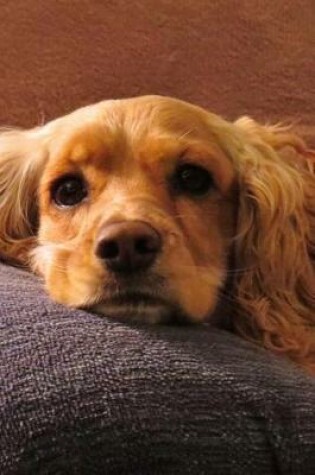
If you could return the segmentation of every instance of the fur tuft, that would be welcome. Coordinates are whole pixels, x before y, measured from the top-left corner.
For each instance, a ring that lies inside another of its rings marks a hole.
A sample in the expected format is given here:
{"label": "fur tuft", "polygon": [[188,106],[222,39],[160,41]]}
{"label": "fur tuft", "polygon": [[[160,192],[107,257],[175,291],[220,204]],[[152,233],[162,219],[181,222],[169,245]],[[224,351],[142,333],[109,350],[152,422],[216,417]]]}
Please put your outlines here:
{"label": "fur tuft", "polygon": [[259,342],[276,353],[284,353],[315,374],[315,190],[314,157],[299,138],[278,127],[263,127],[246,118],[240,120],[235,124],[243,131],[248,145],[240,158],[241,175],[238,231],[239,237],[236,241],[236,267],[249,268],[248,272],[239,275],[235,283],[234,291],[239,304],[239,309],[235,324],[236,331],[245,337]]}
{"label": "fur tuft", "polygon": [[0,133],[0,255],[6,260],[26,265],[28,252],[36,240],[37,216],[37,192],[39,179],[46,157],[45,151],[40,134],[40,128],[28,131],[14,130],[5,130]]}

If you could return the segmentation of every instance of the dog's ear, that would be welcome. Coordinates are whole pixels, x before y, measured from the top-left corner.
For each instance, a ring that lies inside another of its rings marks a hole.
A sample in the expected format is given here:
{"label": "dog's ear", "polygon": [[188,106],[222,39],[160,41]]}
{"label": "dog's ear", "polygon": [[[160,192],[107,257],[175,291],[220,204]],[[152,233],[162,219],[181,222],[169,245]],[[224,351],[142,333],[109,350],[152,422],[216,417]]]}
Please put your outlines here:
{"label": "dog's ear", "polygon": [[238,158],[240,185],[238,229],[235,246],[236,269],[243,270],[235,273],[235,291],[239,306],[239,311],[235,323],[236,330],[244,336],[260,342],[266,347],[278,353],[286,353],[292,358],[315,373],[315,194],[314,153],[308,150],[300,138],[291,134],[289,130],[277,127],[264,127],[246,117],[236,122],[236,126],[241,135],[244,145]]}
{"label": "dog's ear", "polygon": [[36,236],[38,216],[37,207],[37,194],[39,179],[46,160],[46,153],[44,136],[41,132],[42,128],[38,128],[27,131],[19,130],[8,130],[0,132],[0,257],[5,260],[27,266],[29,252],[34,246],[36,242]]}

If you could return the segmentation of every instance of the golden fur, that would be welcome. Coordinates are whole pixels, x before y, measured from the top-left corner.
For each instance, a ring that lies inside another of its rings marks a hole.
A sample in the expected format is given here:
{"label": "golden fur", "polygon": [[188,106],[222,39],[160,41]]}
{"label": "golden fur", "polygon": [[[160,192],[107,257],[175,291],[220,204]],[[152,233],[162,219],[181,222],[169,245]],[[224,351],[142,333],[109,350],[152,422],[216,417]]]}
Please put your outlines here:
{"label": "golden fur", "polygon": [[[198,107],[173,99],[155,96],[104,102],[80,109],[71,114],[29,131],[6,130],[0,136],[0,253],[7,261],[29,266],[44,277],[46,287],[53,299],[71,306],[87,308],[113,316],[134,313],[137,318],[159,321],[177,308],[191,321],[206,321],[223,298],[230,303],[233,326],[237,333],[277,353],[287,355],[315,375],[315,281],[314,262],[315,230],[315,182],[313,153],[307,150],[302,140],[280,127],[261,126],[247,117],[230,123]],[[99,230],[106,224],[118,220],[142,220],[158,230],[163,240],[163,247],[153,267],[141,278],[117,281],[95,254],[95,244]],[[179,162],[198,164],[212,175],[215,186],[204,196],[198,198],[176,193],[170,188],[169,181]],[[52,202],[51,193],[52,185],[61,175],[81,172],[89,186],[89,199],[70,209],[60,209]],[[131,296],[130,303],[115,307],[111,297],[126,292]],[[152,304],[132,301],[132,294],[140,291],[152,297]]]}

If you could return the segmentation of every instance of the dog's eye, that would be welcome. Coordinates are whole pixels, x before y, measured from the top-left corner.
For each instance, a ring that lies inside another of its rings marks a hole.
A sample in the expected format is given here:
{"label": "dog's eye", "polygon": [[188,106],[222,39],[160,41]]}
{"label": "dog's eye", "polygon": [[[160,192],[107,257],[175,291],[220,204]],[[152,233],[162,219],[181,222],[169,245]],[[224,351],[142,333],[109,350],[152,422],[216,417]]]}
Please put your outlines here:
{"label": "dog's eye", "polygon": [[72,175],[68,175],[58,180],[53,187],[52,192],[52,198],[55,203],[59,206],[64,207],[71,207],[77,205],[85,199],[87,195],[87,189],[86,185],[84,181],[80,176]]}
{"label": "dog's eye", "polygon": [[174,175],[172,178],[172,185],[174,189],[177,193],[181,193],[196,196],[201,196],[207,193],[213,185],[213,179],[211,175],[208,171],[201,167],[196,165],[190,164],[181,164],[176,170]]}

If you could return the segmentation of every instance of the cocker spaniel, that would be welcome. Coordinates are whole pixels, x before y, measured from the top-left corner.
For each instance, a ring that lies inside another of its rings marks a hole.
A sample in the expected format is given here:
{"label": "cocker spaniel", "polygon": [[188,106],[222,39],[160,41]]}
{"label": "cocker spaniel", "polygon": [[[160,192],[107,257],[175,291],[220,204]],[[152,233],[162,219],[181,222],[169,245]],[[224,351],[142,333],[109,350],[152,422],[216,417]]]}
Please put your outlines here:
{"label": "cocker spaniel", "polygon": [[315,275],[314,258],[315,236],[315,191],[314,154],[306,149],[303,141],[286,129],[260,125],[246,117],[231,123],[194,105],[166,97],[146,96],[129,99],[105,101],[86,107],[32,130],[4,130],[0,136],[0,253],[3,260],[27,266],[42,276],[49,294],[57,301],[70,306],[85,308],[113,317],[133,318],[155,322],[175,318],[198,322],[208,321],[225,302],[230,313],[235,332],[279,354],[285,354],[315,375]]}

